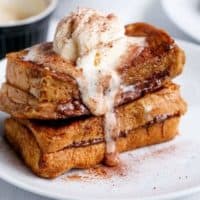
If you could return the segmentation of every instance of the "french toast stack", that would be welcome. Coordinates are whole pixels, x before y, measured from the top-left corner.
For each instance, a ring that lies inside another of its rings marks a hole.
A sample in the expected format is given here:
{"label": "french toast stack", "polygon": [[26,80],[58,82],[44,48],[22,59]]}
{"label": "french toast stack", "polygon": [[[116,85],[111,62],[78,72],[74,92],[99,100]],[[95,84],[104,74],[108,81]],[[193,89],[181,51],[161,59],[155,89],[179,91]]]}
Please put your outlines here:
{"label": "french toast stack", "polygon": [[[28,61],[24,58],[28,53],[28,49],[15,53],[7,54],[7,64],[6,81],[3,85],[0,92],[0,109],[12,115],[5,120],[5,135],[7,140],[13,149],[20,154],[27,166],[31,168],[33,172],[39,176],[47,178],[53,178],[73,168],[88,168],[103,162],[106,149],[105,145],[104,130],[104,120],[102,116],[93,116],[88,108],[83,103],[77,83],[72,77],[74,66],[67,62],[54,52],[50,50],[53,43],[45,43],[42,48],[45,54],[40,63],[36,63]],[[133,57],[126,65],[120,67],[118,71],[121,76],[123,83],[126,87],[121,89],[118,100],[115,104],[115,111],[120,131],[119,136],[115,139],[118,152],[122,152],[145,146],[167,141],[175,137],[178,132],[178,126],[180,118],[186,111],[186,104],[180,94],[179,86],[170,81],[182,72],[185,59],[184,53],[167,33],[150,25],[142,23],[134,23],[126,26],[126,32],[127,36],[145,37],[147,44],[141,53],[137,57]]]}

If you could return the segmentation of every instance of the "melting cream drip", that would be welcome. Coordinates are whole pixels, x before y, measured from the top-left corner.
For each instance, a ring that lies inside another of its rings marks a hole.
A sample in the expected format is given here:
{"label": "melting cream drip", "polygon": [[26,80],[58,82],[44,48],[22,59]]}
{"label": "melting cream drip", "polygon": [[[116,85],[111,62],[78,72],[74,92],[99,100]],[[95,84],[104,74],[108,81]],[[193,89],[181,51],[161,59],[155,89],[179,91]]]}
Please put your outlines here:
{"label": "melting cream drip", "polygon": [[[117,71],[117,67],[120,63],[120,59],[123,55],[128,49],[131,44],[131,38],[125,37],[114,41],[112,43],[109,47],[106,46],[100,49],[95,49],[91,51],[87,54],[82,57],[78,58],[76,63],[78,68],[82,68],[82,75],[76,79],[78,83],[82,96],[82,100],[87,106],[93,114],[97,116],[104,115],[104,129],[106,145],[106,153],[105,160],[106,164],[111,166],[115,165],[120,161],[117,154],[114,140],[118,137],[119,133],[119,126],[114,109],[114,105],[117,93],[119,92],[121,84],[120,76]],[[135,46],[135,37],[133,43]]]}

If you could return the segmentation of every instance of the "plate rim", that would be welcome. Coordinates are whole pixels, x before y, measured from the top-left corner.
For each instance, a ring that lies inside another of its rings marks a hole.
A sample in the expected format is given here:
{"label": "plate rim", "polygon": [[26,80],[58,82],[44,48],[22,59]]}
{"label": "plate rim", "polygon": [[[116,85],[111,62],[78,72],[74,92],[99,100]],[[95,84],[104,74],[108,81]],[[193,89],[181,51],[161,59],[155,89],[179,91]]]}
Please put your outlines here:
{"label": "plate rim", "polygon": [[182,31],[187,35],[189,36],[198,42],[200,42],[200,37],[197,36],[197,35],[190,31],[188,31],[187,26],[183,26],[175,20],[174,21],[173,11],[172,13],[170,9],[169,8],[171,3],[172,5],[172,1],[162,0],[161,3],[163,9],[168,17],[174,25],[175,25]]}
{"label": "plate rim", "polygon": [[[69,196],[62,197],[64,196],[57,193],[49,193],[49,191],[44,190],[39,187],[33,186],[34,185],[29,185],[21,181],[19,181],[10,177],[6,174],[2,173],[0,173],[0,179],[16,187],[25,191],[31,192],[31,193],[45,197],[53,199],[53,198],[67,200],[80,200],[80,198],[76,198]],[[160,200],[160,199],[164,200],[168,200],[177,198],[186,197],[190,195],[193,195],[199,192],[200,192],[200,183],[199,186],[189,187],[191,188],[180,190],[182,189],[177,190],[176,192],[172,192],[165,194],[140,198],[124,198],[124,200],[134,199],[135,200]],[[175,39],[176,42],[182,46],[186,45],[199,50],[200,52],[200,45],[190,42],[183,40]],[[102,199],[106,199],[104,198],[94,198],[97,200]],[[4,61],[6,59],[2,59],[1,61],[0,59],[0,63]],[[3,140],[3,138],[4,137],[0,136],[0,140]],[[87,200],[94,199],[89,197]]]}

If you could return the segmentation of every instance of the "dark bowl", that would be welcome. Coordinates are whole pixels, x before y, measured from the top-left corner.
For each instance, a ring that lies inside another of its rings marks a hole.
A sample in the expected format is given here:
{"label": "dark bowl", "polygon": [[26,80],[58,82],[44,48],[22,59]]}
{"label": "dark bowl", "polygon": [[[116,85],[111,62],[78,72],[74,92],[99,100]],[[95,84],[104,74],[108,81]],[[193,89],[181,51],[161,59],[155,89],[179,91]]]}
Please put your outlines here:
{"label": "dark bowl", "polygon": [[17,51],[31,46],[46,40],[48,31],[48,29],[50,18],[57,5],[57,0],[47,0],[49,3],[47,7],[44,11],[37,15],[17,22],[13,24],[4,25],[0,25],[0,59],[4,57],[8,53],[13,51]]}

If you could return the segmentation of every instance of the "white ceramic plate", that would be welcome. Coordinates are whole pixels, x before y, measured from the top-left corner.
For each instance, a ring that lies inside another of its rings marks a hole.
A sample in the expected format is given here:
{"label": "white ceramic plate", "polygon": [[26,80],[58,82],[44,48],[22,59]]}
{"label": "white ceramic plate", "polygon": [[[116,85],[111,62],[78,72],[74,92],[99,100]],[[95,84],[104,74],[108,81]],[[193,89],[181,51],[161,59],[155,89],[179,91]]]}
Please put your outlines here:
{"label": "white ceramic plate", "polygon": [[[199,65],[200,47],[186,42],[178,42],[185,49],[187,57],[187,61],[184,72],[177,80],[182,85],[182,92],[189,105],[189,110],[185,117],[183,117],[180,128],[180,135],[174,140],[167,143],[145,148],[122,154],[121,157],[127,168],[127,172],[122,176],[115,174],[110,178],[106,179],[100,177],[96,177],[83,171],[73,171],[54,180],[46,180],[37,177],[28,170],[7,145],[1,137],[0,142],[0,178],[18,187],[31,192],[49,197],[61,199],[114,199],[139,199],[142,200],[171,199],[178,197],[182,197],[200,191],[200,135],[199,131],[200,95],[200,69]],[[70,174],[78,174],[84,177],[88,177],[84,180],[72,180],[65,178]],[[0,62],[0,80],[3,81],[5,72],[5,61]],[[0,118],[1,136],[3,133],[3,121],[6,115],[0,112]]]}
{"label": "white ceramic plate", "polygon": [[200,42],[200,1],[198,0],[162,0],[162,4],[164,9],[171,20],[181,29],[187,34],[194,38],[195,39],[199,42]]}

